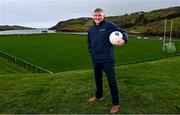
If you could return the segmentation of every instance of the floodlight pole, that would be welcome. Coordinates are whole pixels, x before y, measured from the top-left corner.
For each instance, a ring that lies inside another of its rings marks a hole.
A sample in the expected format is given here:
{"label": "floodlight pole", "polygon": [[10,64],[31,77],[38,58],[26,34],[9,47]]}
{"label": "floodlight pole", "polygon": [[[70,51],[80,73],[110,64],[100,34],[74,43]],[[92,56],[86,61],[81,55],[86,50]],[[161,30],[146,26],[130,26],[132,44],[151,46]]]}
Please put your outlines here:
{"label": "floodlight pole", "polygon": [[165,46],[164,48],[165,43],[166,31],[166,29],[167,19],[165,19],[164,31],[164,35],[163,44],[163,51],[165,50]]}
{"label": "floodlight pole", "polygon": [[170,37],[170,42],[171,44],[172,35],[173,23],[173,19],[171,19],[171,24]]}

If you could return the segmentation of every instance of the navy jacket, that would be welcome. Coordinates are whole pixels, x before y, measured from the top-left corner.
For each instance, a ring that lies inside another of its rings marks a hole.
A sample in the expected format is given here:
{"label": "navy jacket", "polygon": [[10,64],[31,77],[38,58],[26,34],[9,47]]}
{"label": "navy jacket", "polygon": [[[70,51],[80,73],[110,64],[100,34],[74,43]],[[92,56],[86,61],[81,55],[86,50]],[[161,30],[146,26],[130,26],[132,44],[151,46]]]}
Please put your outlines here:
{"label": "navy jacket", "polygon": [[114,49],[112,44],[110,43],[109,38],[110,34],[114,31],[120,31],[123,35],[123,39],[125,40],[125,44],[127,42],[128,38],[128,37],[127,33],[120,28],[117,27],[117,26],[110,22],[104,20],[97,26],[95,23],[89,28],[88,33],[88,49],[94,63],[101,63],[110,62],[114,62]]}

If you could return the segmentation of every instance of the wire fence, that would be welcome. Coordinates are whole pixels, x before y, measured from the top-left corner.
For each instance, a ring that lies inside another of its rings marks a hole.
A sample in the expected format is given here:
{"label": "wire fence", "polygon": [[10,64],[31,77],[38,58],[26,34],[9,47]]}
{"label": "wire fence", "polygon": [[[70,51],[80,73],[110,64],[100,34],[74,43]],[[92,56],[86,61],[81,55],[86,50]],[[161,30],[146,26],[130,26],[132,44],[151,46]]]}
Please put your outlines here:
{"label": "wire fence", "polygon": [[52,73],[50,74],[54,73],[48,70],[35,65],[28,62],[24,60],[18,58],[14,56],[8,54],[4,52],[0,51],[0,56],[12,63],[13,63],[18,66],[23,68],[33,73]]}

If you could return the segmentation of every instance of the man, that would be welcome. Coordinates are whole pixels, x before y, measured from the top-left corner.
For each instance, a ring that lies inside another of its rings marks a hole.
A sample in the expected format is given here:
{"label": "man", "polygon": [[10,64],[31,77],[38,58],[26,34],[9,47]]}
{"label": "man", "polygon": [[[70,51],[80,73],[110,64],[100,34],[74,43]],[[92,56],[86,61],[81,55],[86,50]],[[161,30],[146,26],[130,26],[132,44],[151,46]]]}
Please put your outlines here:
{"label": "man", "polygon": [[98,101],[103,99],[103,92],[102,77],[103,71],[104,71],[108,80],[108,82],[110,89],[112,100],[112,107],[110,113],[115,113],[119,111],[120,102],[119,101],[118,90],[115,76],[114,61],[114,50],[113,46],[110,42],[109,39],[109,35],[114,31],[120,31],[123,35],[123,40],[119,40],[118,42],[118,46],[120,46],[124,45],[127,41],[128,37],[126,32],[119,28],[115,25],[112,23],[105,20],[105,15],[102,9],[100,8],[98,8],[94,10],[93,15],[93,20],[94,24],[89,28],[88,33],[88,49],[90,54],[92,58],[94,68],[94,72],[96,87],[96,92],[94,97],[90,99],[89,100],[90,103],[95,103]]}

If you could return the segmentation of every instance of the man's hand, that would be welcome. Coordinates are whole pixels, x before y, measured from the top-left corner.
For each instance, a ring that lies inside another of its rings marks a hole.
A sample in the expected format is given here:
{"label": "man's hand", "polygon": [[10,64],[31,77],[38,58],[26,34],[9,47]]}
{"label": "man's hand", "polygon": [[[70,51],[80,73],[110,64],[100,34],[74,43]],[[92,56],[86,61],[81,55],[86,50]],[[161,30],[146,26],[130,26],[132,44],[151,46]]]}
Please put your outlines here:
{"label": "man's hand", "polygon": [[117,42],[117,46],[123,46],[125,42],[123,39],[119,39]]}

